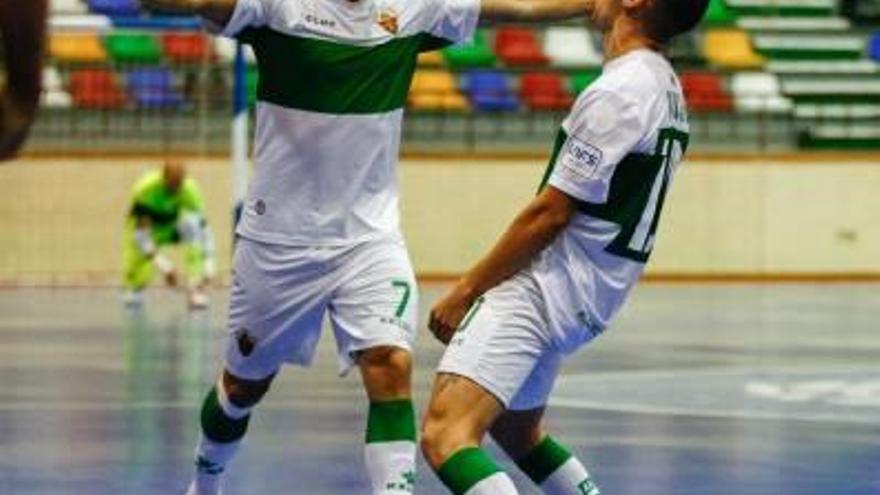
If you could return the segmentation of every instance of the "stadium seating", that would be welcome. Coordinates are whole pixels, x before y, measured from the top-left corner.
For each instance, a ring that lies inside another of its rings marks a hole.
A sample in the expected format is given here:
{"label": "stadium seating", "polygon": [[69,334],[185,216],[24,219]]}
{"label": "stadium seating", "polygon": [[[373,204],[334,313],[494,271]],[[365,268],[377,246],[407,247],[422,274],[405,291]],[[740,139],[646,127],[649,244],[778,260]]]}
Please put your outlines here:
{"label": "stadium seating", "polygon": [[176,108],[182,106],[185,98],[174,88],[174,76],[169,70],[161,68],[148,68],[130,71],[127,76],[128,88],[138,108]]}
{"label": "stadium seating", "polygon": [[127,99],[121,90],[114,74],[104,69],[84,69],[73,71],[70,76],[70,90],[73,100],[74,106],[87,109],[110,109],[123,107]]}
{"label": "stadium seating", "polygon": [[454,76],[449,72],[442,70],[421,70],[416,72],[412,84],[408,102],[411,108],[419,110],[441,111],[439,110],[458,111],[468,110],[467,102],[459,90]]}
{"label": "stadium seating", "polygon": [[553,66],[568,68],[591,67],[600,66],[602,62],[602,55],[595,46],[590,34],[585,28],[565,26],[563,27],[551,27],[546,30],[544,41],[544,50]]}
{"label": "stadium seating", "polygon": [[567,90],[562,76],[552,72],[542,72],[538,73],[525,73],[520,80],[520,96],[522,100],[530,109],[538,111],[563,111],[569,109],[573,101],[571,94]]}
{"label": "stadium seating", "polygon": [[548,63],[548,58],[543,52],[534,31],[528,28],[511,27],[497,29],[495,36],[495,53],[506,65],[515,66],[542,65]]}
{"label": "stadium seating", "polygon": [[575,95],[579,95],[582,92],[597,79],[598,79],[601,74],[601,70],[599,69],[585,71],[579,72],[572,75],[569,80],[571,93]]}
{"label": "stadium seating", "polygon": [[877,32],[871,40],[869,48],[869,56],[874,60],[880,63],[880,32]]}
{"label": "stadium seating", "polygon": [[105,44],[107,51],[112,59],[119,63],[155,64],[159,62],[162,55],[160,46],[157,40],[154,36],[146,34],[138,34],[121,32],[108,35],[105,39]]}
{"label": "stadium seating", "polygon": [[87,6],[79,0],[51,0],[50,9],[53,14],[81,14],[88,11]]}
{"label": "stadium seating", "polygon": [[793,104],[791,100],[782,96],[779,80],[774,74],[753,72],[742,72],[734,75],[731,84],[732,92],[736,99],[735,104],[738,111],[747,113],[754,112],[766,114],[783,114],[790,113],[793,109]]}
{"label": "stadium seating", "polygon": [[53,66],[46,66],[43,71],[42,82],[43,91],[42,94],[42,105],[47,108],[68,108],[72,106],[72,96],[64,89],[62,79],[57,68]]}
{"label": "stadium seating", "polygon": [[827,17],[833,15],[837,7],[837,0],[724,0],[737,16],[772,16],[795,17]]}
{"label": "stadium seating", "polygon": [[519,109],[519,102],[510,88],[508,79],[504,73],[493,70],[475,70],[468,72],[465,76],[464,90],[470,99],[473,108],[479,111],[493,112],[506,111],[514,111]]}
{"label": "stadium seating", "polygon": [[726,4],[725,0],[710,0],[709,6],[703,21],[706,24],[712,26],[728,26],[733,24],[736,19],[736,17],[730,8]]}
{"label": "stadium seating", "polygon": [[52,34],[49,40],[49,53],[52,59],[60,63],[101,63],[107,61],[107,54],[105,49],[97,35],[93,34]]}
{"label": "stadium seating", "polygon": [[434,51],[424,52],[419,54],[417,64],[420,67],[438,67],[444,65],[444,61],[443,56],[440,51]]}
{"label": "stadium seating", "polygon": [[88,0],[89,8],[93,13],[121,17],[136,16],[140,14],[140,6],[137,0]]}
{"label": "stadium seating", "polygon": [[695,113],[731,112],[734,107],[733,100],[725,88],[723,79],[719,75],[709,72],[689,72],[681,75],[681,82],[689,106]]}
{"label": "stadium seating", "polygon": [[857,59],[861,58],[865,48],[865,42],[860,36],[848,35],[831,35],[775,34],[773,35],[758,35],[754,37],[755,48],[765,57],[774,59],[817,60],[828,60]]}
{"label": "stadium seating", "polygon": [[210,56],[210,46],[206,37],[200,34],[176,33],[170,33],[162,36],[162,43],[165,55],[171,62],[184,64],[187,63],[198,63]]}
{"label": "stadium seating", "polygon": [[755,52],[747,33],[737,29],[719,29],[708,31],[704,38],[704,53],[707,60],[712,64],[720,68],[735,69],[755,69],[763,66],[764,59]]}
{"label": "stadium seating", "polygon": [[475,34],[473,40],[469,43],[448,47],[442,51],[448,65],[454,68],[477,67],[490,67],[495,65],[496,57],[487,43],[485,30],[480,29]]}

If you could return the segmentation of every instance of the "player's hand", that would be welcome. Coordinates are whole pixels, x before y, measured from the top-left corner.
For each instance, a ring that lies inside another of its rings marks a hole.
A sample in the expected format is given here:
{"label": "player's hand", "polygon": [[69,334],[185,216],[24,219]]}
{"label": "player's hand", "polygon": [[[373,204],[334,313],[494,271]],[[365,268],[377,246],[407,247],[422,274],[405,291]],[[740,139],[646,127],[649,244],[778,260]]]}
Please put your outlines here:
{"label": "player's hand", "polygon": [[429,328],[436,338],[444,344],[448,344],[459,327],[462,321],[473,303],[475,299],[468,289],[463,284],[459,284],[437,303],[433,307],[430,314],[429,324]]}
{"label": "player's hand", "polygon": [[0,161],[10,159],[15,157],[24,143],[28,135],[30,128],[35,116],[34,112],[29,112],[16,102],[12,96],[8,93],[2,93],[0,96]]}

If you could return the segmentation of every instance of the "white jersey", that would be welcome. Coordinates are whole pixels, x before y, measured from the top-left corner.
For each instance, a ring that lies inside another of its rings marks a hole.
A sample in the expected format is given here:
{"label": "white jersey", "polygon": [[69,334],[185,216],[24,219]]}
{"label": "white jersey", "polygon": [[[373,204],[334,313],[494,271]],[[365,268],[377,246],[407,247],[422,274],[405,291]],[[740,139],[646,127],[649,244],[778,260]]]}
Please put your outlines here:
{"label": "white jersey", "polygon": [[546,300],[549,323],[557,341],[570,350],[603,331],[641,275],[654,245],[656,231],[664,200],[688,144],[689,129],[682,90],[677,77],[667,60],[658,53],[648,50],[635,50],[606,64],[601,77],[582,93],[562,125],[545,182],[576,199],[580,205],[570,223],[530,269]]}
{"label": "white jersey", "polygon": [[480,0],[238,0],[233,16],[222,32],[253,45],[259,72],[254,176],[237,234],[260,242],[297,246],[330,246],[347,245],[397,234],[399,228],[398,191],[396,172],[403,110],[419,53],[471,38],[479,16]]}

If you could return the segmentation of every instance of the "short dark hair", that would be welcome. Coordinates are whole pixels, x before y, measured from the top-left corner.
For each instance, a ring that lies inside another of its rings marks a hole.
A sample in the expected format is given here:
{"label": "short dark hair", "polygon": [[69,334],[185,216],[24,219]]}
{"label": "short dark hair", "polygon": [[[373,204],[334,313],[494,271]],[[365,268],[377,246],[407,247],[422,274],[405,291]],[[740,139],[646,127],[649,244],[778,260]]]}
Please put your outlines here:
{"label": "short dark hair", "polygon": [[648,33],[657,41],[663,43],[680,34],[690,31],[701,21],[709,6],[710,0],[655,0],[648,14],[651,23],[647,27]]}

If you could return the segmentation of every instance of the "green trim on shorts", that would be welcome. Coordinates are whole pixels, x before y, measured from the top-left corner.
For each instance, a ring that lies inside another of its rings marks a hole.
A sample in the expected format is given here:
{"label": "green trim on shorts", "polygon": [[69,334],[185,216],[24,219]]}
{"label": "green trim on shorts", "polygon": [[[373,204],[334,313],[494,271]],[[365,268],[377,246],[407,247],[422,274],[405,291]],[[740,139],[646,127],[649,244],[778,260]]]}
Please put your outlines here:
{"label": "green trim on shorts", "polygon": [[454,495],[463,495],[475,485],[501,471],[495,462],[481,449],[477,447],[469,447],[458,451],[441,466],[437,473],[444,485],[451,490]]}
{"label": "green trim on shorts", "polygon": [[474,318],[476,314],[480,309],[485,301],[485,297],[479,297],[471,307],[465,317],[458,330],[459,332],[463,332],[470,324]]}
{"label": "green trim on shorts", "polygon": [[548,434],[541,442],[522,458],[516,461],[517,466],[536,484],[540,485],[571,458],[573,457],[570,451],[560,444]]}
{"label": "green trim on shorts", "polygon": [[369,409],[366,436],[366,443],[378,443],[402,441],[415,441],[417,437],[416,428],[415,411],[411,398],[391,401],[381,402],[371,402]]}

